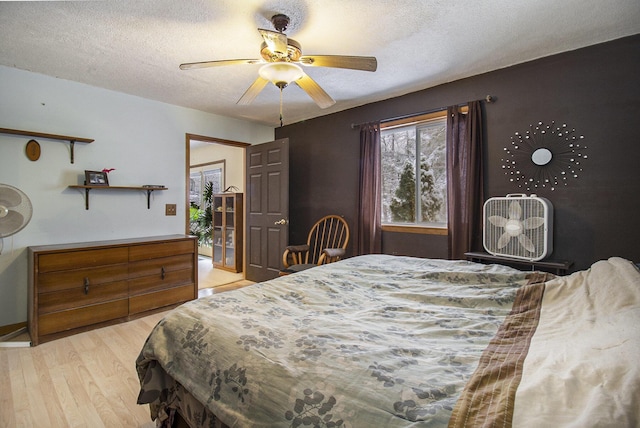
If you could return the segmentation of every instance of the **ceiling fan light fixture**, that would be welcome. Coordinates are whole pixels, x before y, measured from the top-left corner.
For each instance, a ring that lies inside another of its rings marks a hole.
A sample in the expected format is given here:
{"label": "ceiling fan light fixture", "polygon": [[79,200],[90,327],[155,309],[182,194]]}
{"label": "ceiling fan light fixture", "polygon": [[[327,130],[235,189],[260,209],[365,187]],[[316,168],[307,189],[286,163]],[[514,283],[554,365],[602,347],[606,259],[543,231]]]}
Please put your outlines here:
{"label": "ceiling fan light fixture", "polygon": [[295,64],[287,62],[276,62],[267,64],[261,67],[258,74],[263,78],[273,83],[273,84],[281,89],[294,81],[298,80],[304,76],[304,73],[300,67]]}

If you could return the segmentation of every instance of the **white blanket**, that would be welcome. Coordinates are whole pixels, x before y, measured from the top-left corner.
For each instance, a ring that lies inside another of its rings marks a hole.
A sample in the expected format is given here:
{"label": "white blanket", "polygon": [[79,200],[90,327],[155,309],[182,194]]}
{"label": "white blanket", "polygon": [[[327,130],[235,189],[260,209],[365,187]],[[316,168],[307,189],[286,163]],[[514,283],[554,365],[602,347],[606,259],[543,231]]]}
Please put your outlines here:
{"label": "white blanket", "polygon": [[542,284],[526,285],[519,290],[512,310],[483,354],[478,367],[465,387],[454,409],[449,426],[454,427],[633,427],[640,427],[640,271],[629,261],[619,258],[594,263],[590,269],[554,279]]}
{"label": "white blanket", "polygon": [[552,280],[546,284],[538,328],[532,339],[528,355],[524,363],[522,380],[516,395],[513,425],[517,427],[567,426],[578,427],[640,427],[640,271],[630,262],[619,257],[596,263],[588,270]]}

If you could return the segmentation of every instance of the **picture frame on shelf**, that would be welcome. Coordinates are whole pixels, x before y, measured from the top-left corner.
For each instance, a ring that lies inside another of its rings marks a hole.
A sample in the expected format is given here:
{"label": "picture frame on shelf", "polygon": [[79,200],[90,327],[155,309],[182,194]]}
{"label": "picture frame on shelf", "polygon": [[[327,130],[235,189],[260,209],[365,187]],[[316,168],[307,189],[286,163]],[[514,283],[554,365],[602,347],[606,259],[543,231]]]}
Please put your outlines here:
{"label": "picture frame on shelf", "polygon": [[92,186],[109,186],[108,177],[108,173],[101,171],[95,171],[85,170],[85,185]]}

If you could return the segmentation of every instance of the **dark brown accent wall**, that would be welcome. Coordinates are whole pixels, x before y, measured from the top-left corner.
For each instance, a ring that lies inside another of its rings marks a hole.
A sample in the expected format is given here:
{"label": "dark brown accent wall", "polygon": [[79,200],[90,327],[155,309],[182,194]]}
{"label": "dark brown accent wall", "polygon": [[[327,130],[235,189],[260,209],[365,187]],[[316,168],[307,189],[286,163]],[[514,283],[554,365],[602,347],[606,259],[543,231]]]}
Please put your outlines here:
{"label": "dark brown accent wall", "polygon": [[[290,242],[304,242],[309,228],[318,218],[330,213],[343,215],[352,227],[352,239],[348,251],[351,256],[357,237],[359,150],[359,132],[350,125],[427,111],[493,95],[497,102],[484,105],[485,131],[485,198],[523,192],[505,177],[501,161],[504,150],[515,132],[524,132],[536,122],[566,124],[585,137],[588,159],[583,162],[584,171],[579,178],[556,190],[542,189],[535,193],[550,200],[554,207],[554,250],[551,258],[575,261],[572,270],[585,269],[596,261],[617,255],[640,263],[640,34],[552,56],[344,111],[289,125],[276,129],[276,138],[290,138]],[[447,258],[447,237],[384,232],[383,237],[383,253]]]}

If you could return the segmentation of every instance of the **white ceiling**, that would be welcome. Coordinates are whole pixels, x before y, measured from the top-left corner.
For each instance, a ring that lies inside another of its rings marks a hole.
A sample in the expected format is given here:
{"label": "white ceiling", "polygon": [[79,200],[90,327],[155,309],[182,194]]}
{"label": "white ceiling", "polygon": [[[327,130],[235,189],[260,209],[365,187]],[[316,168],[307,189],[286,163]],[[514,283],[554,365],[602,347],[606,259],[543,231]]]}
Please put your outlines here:
{"label": "white ceiling", "polygon": [[236,102],[257,76],[259,65],[239,65],[183,71],[178,68],[181,63],[213,60],[258,58],[262,39],[256,28],[272,29],[270,16],[283,12],[291,18],[287,35],[302,44],[303,54],[376,56],[378,63],[377,72],[314,67],[304,69],[338,103],[327,109],[321,109],[295,84],[284,89],[284,123],[291,123],[381,100],[549,55],[640,33],[640,0],[634,0],[223,0],[114,0],[110,1],[38,2],[0,1],[0,64],[190,108],[275,126],[279,126],[279,90],[270,83],[249,106],[239,106]]}

